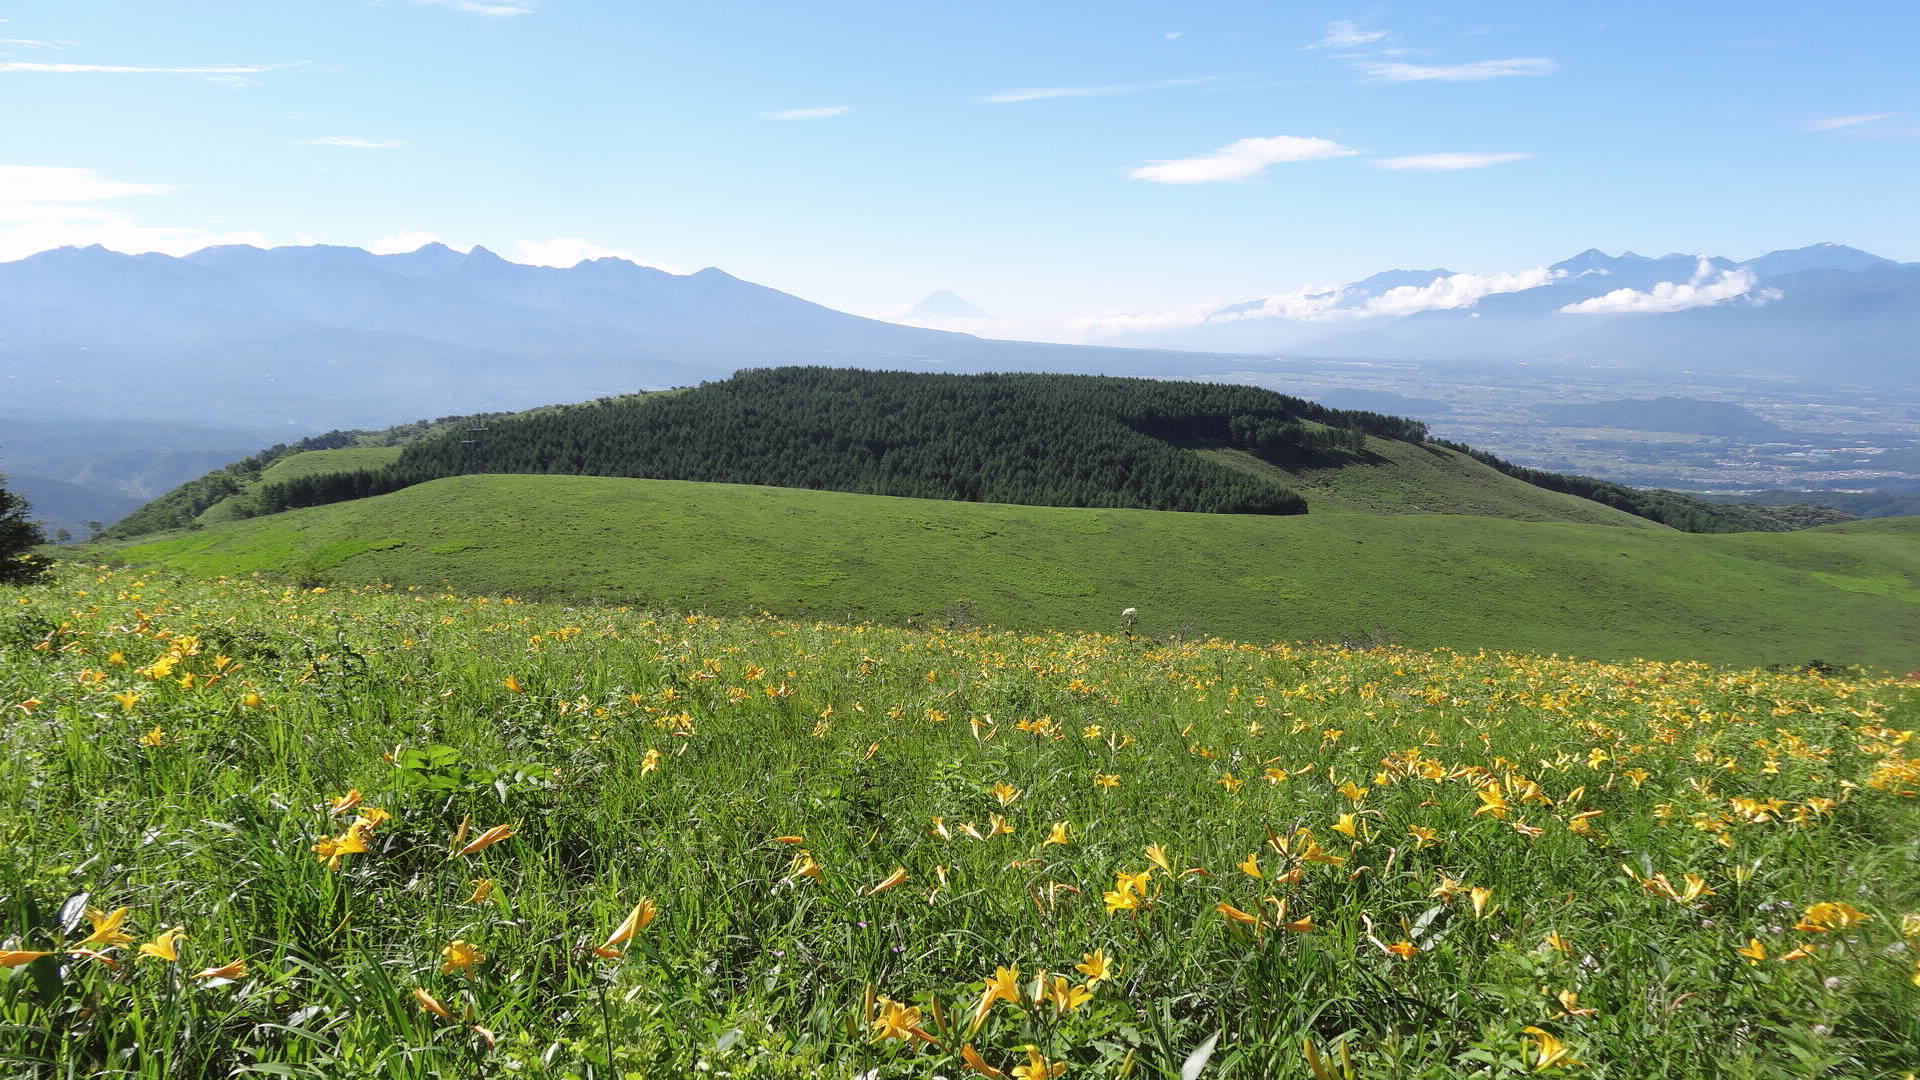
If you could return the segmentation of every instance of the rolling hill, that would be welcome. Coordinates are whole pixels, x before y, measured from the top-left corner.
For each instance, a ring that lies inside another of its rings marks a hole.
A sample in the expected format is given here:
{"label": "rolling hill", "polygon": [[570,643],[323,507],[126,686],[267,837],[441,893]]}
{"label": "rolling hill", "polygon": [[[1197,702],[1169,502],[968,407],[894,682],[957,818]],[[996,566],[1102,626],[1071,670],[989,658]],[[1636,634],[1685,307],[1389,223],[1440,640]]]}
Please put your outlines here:
{"label": "rolling hill", "polygon": [[386,495],[224,524],[89,553],[205,574],[290,573],[308,586],[395,583],[527,596],[889,622],[975,620],[1004,626],[1117,628],[1122,608],[1138,608],[1142,634],[1213,634],[1248,639],[1394,639],[1413,646],[1483,647],[1601,657],[1695,658],[1729,665],[1850,661],[1907,671],[1920,650],[1920,522],[1895,518],[1784,534],[1692,535],[1668,530],[1431,514],[1385,515],[1330,510],[1295,516],[1190,514],[1120,509],[1070,509],[901,498],[727,484],[597,477],[471,475],[434,480]]}
{"label": "rolling hill", "polygon": [[[1384,513],[1465,513],[1539,520],[1625,524],[1638,518],[1695,532],[1782,528],[1759,509],[1716,506],[1668,492],[1634,490],[1603,481],[1520,468],[1461,444],[1428,441],[1424,423],[1378,413],[1341,410],[1251,386],[1068,375],[945,375],[806,367],[751,370],[689,390],[612,398],[515,414],[443,419],[382,432],[340,432],[263,452],[173,491],[113,527],[116,538],[382,494],[438,478],[477,473],[554,473],[744,483],[874,494],[1057,506],[1114,507],[1213,513],[1302,513],[1309,506],[1297,489],[1309,487],[1330,506]],[[283,462],[289,451],[320,451],[319,456]]]}

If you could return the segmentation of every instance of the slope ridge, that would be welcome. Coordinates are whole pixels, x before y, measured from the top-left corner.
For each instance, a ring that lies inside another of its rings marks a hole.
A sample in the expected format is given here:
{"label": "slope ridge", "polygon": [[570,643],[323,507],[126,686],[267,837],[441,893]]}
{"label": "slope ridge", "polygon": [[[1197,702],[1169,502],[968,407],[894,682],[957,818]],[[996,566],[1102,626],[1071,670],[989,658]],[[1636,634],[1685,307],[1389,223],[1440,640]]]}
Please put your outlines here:
{"label": "slope ridge", "polygon": [[1200,515],[1117,509],[1072,509],[912,499],[724,484],[571,476],[465,476],[432,481],[387,495],[227,524],[113,551],[113,557],[207,574],[291,572],[309,584],[394,582],[528,596],[650,604],[719,613],[770,610],[787,615],[887,621],[976,619],[1008,627],[1115,628],[1122,608],[1138,608],[1142,632],[1219,634],[1246,639],[1392,637],[1409,645],[1479,647],[1603,657],[1686,657],[1727,664],[1862,662],[1905,671],[1920,641],[1920,550],[1900,528],[1847,526],[1783,534],[1710,535],[1448,515]]}

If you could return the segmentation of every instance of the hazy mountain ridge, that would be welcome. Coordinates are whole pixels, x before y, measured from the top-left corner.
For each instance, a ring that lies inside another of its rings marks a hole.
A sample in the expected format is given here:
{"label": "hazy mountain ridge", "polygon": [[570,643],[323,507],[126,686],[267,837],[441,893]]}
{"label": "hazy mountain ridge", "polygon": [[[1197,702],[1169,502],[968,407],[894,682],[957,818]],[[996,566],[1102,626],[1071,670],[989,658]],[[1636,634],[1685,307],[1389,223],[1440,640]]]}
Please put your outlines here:
{"label": "hazy mountain ridge", "polygon": [[1920,323],[1920,264],[1902,264],[1844,245],[1826,243],[1765,254],[1740,263],[1721,256],[1608,254],[1593,248],[1534,272],[1488,278],[1442,271],[1387,271],[1337,289],[1230,304],[1197,325],[1130,334],[1129,343],[1165,347],[1297,352],[1330,357],[1454,360],[1562,361],[1626,367],[1680,364],[1698,371],[1763,372],[1815,379],[1882,384],[1911,377]]}
{"label": "hazy mountain ridge", "polygon": [[64,247],[0,266],[0,358],[15,407],[46,415],[177,417],[208,414],[305,430],[393,422],[415,416],[525,407],[545,401],[689,384],[749,367],[826,361],[922,370],[1052,370],[1178,374],[1199,358],[1134,350],[985,340],[968,335],[896,325],[839,312],[711,268],[681,276],[609,257],[562,269],[513,264],[480,247],[464,255],[436,243],[399,256],[341,247],[213,247],[182,258]]}

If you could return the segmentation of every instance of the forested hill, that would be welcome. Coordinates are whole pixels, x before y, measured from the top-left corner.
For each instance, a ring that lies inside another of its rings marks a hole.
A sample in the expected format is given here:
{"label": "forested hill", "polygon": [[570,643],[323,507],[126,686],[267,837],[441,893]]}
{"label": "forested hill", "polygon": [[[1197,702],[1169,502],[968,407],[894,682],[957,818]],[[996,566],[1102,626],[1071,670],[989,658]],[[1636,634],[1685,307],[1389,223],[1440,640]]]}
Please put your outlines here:
{"label": "forested hill", "polygon": [[[1256,387],[1099,376],[1031,374],[953,375],[788,367],[750,370],[693,389],[611,398],[520,413],[443,419],[385,432],[335,432],[296,447],[279,447],[182,486],[113,527],[115,539],[382,494],[440,478],[481,473],[573,474],[736,483],[966,501],[1241,514],[1293,514],[1308,509],[1295,485],[1333,496],[1335,508],[1508,515],[1530,520],[1591,520],[1617,511],[1688,531],[1723,532],[1797,527],[1754,508],[1713,506],[1681,495],[1523,469],[1459,445],[1431,441],[1422,422],[1372,412],[1335,409]],[[1573,495],[1587,511],[1517,494],[1541,489]],[[1519,488],[1491,498],[1485,477],[1498,470]],[[1382,493],[1402,489],[1396,509],[1379,505]]]}
{"label": "forested hill", "polygon": [[260,489],[257,510],[267,512],[378,494],[438,478],[469,473],[562,473],[744,483],[914,497],[1078,507],[1114,507],[1219,513],[1288,514],[1306,510],[1302,497],[1271,479],[1237,470],[1188,452],[1191,447],[1232,447],[1278,462],[1340,461],[1361,453],[1367,435],[1418,440],[1426,434],[1420,422],[1373,413],[1337,410],[1254,387],[1109,377],[1018,374],[961,376],[794,367],[752,370],[683,393],[619,399],[492,423],[484,431],[454,432],[415,443],[383,469],[305,477]]}

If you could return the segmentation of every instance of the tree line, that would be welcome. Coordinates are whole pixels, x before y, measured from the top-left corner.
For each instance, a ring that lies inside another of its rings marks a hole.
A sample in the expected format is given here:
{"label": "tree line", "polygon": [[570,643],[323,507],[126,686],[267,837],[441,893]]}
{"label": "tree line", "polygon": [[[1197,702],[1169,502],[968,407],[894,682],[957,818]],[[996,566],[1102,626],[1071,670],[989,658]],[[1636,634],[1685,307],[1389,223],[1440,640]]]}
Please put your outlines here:
{"label": "tree line", "polygon": [[483,431],[453,431],[407,445],[398,461],[382,468],[309,476],[261,487],[256,498],[261,513],[364,497],[439,478],[471,473],[561,473],[741,483],[928,498],[1079,507],[1115,507],[1217,513],[1304,513],[1307,503],[1293,490],[1186,452],[1189,447],[1232,447],[1284,462],[1328,460],[1362,450],[1367,435],[1418,440],[1427,434],[1420,422],[1364,411],[1339,410],[1256,387],[1116,377],[1033,374],[949,375],[806,367],[749,370],[684,392],[605,401],[493,422]]}

